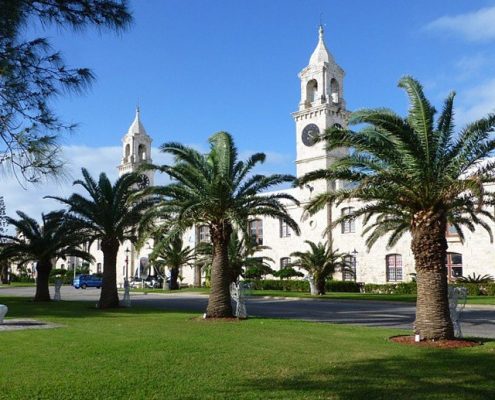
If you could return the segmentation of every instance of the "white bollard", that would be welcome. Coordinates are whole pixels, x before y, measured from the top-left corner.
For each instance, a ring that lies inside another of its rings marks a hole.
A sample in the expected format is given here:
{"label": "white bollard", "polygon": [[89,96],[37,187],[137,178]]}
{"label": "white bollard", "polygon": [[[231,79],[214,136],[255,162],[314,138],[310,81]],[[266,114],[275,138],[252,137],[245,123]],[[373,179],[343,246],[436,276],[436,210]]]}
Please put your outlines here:
{"label": "white bollard", "polygon": [[0,304],[0,324],[4,324],[3,323],[4,318],[8,311],[8,307],[4,305]]}

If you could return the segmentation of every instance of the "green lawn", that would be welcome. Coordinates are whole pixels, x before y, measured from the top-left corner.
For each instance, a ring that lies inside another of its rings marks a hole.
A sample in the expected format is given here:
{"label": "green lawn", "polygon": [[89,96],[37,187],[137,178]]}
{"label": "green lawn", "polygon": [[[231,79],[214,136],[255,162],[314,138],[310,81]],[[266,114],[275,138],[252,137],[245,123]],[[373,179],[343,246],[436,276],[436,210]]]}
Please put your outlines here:
{"label": "green lawn", "polygon": [[[334,299],[357,300],[388,301],[411,302],[416,302],[416,295],[401,295],[379,294],[350,293],[336,292],[331,292],[321,296],[312,296],[308,293],[300,292],[294,292],[274,290],[253,290],[250,295],[259,296],[282,297],[318,298],[319,299]],[[478,304],[495,305],[495,296],[468,296],[467,303],[470,304]]]}
{"label": "green lawn", "polygon": [[0,284],[0,289],[2,288],[21,287],[34,287],[36,283],[32,282],[12,282],[9,284]]}
{"label": "green lawn", "polygon": [[0,302],[9,305],[11,317],[36,318],[63,324],[64,328],[10,332],[0,332],[0,399],[290,399],[491,399],[495,390],[495,342],[487,342],[484,346],[455,350],[438,350],[411,348],[389,342],[386,338],[403,331],[282,320],[252,319],[241,322],[215,322],[198,320],[196,315],[135,308],[104,312],[93,309],[89,303],[64,302],[39,305],[23,298],[1,297]]}

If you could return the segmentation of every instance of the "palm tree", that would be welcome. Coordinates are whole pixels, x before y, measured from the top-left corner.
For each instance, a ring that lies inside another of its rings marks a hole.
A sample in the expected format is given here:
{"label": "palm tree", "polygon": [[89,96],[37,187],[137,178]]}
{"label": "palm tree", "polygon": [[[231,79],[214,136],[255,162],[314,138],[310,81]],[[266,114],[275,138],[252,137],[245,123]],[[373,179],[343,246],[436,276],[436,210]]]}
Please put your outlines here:
{"label": "palm tree", "polygon": [[307,240],[304,242],[310,246],[310,250],[304,252],[298,251],[291,253],[291,257],[298,257],[295,261],[291,262],[291,265],[297,266],[307,271],[310,277],[314,278],[317,294],[320,295],[324,295],[326,290],[325,285],[327,278],[333,274],[337,269],[341,269],[343,271],[349,268],[348,264],[344,261],[345,253],[338,253],[338,249],[333,250],[333,242],[325,243],[321,243],[316,244],[311,241]]}
{"label": "palm tree", "polygon": [[172,183],[166,186],[148,188],[141,192],[143,196],[153,195],[162,199],[151,212],[154,216],[177,215],[177,228],[172,227],[170,234],[174,235],[174,231],[201,224],[209,227],[213,250],[212,273],[212,285],[206,315],[214,318],[232,317],[231,298],[229,288],[231,281],[228,253],[228,247],[234,226],[242,226],[249,218],[267,216],[284,220],[298,234],[299,229],[295,221],[290,217],[281,201],[298,202],[292,196],[284,193],[271,194],[262,192],[281,183],[293,181],[293,177],[286,175],[273,175],[267,176],[251,174],[253,167],[265,160],[264,153],[255,153],[245,161],[238,160],[238,153],[230,134],[220,131],[209,138],[210,150],[207,154],[202,154],[196,150],[177,143],[168,143],[161,146],[161,151],[175,156],[175,165],[152,166],[148,167],[168,174],[172,179]]}
{"label": "palm tree", "polygon": [[76,180],[73,184],[82,186],[90,196],[88,197],[75,193],[66,199],[52,196],[47,196],[68,205],[71,219],[88,232],[91,241],[100,240],[103,254],[103,281],[100,299],[98,304],[100,308],[111,308],[119,306],[119,301],[116,280],[116,272],[117,254],[120,246],[125,240],[136,241],[135,229],[141,217],[142,211],[149,206],[149,199],[130,200],[131,195],[137,192],[137,186],[141,179],[138,174],[124,174],[112,185],[105,173],[101,173],[98,182],[94,180],[85,168],[82,169],[83,180]]}
{"label": "palm tree", "polygon": [[[151,263],[162,270],[164,277],[167,266],[170,270],[170,290],[179,290],[178,279],[180,267],[191,264],[195,259],[194,249],[190,248],[189,246],[183,247],[183,241],[180,234],[179,234],[169,240],[155,241],[154,247],[149,257]],[[164,288],[166,283],[164,278]]]}
{"label": "palm tree", "polygon": [[390,233],[388,245],[393,246],[408,230],[412,237],[411,248],[415,259],[418,289],[415,328],[416,333],[427,339],[446,339],[454,336],[448,305],[447,276],[445,263],[447,246],[446,231],[448,224],[453,225],[463,239],[462,226],[473,231],[478,224],[492,234],[486,220],[494,220],[493,216],[483,206],[493,201],[493,195],[484,191],[484,184],[495,181],[493,173],[495,162],[487,159],[495,147],[495,140],[490,137],[495,125],[495,114],[471,123],[454,136],[453,104],[455,93],[448,95],[438,120],[434,121],[436,111],[425,97],[420,83],[410,77],[403,77],[398,86],[406,90],[410,103],[408,115],[405,119],[388,109],[366,109],[352,113],[350,124],[368,124],[361,131],[330,129],[324,136],[329,150],[341,147],[353,149],[349,154],[326,169],[312,172],[301,179],[299,185],[318,179],[353,181],[354,185],[317,196],[307,207],[311,214],[328,202],[340,203],[351,198],[362,200],[364,204],[352,215],[344,216],[334,221],[335,225],[350,218],[363,216],[368,247],[372,246],[379,237]]}
{"label": "palm tree", "polygon": [[81,250],[80,246],[85,240],[85,235],[66,215],[64,211],[56,211],[46,214],[42,214],[42,224],[20,211],[16,211],[19,219],[9,217],[5,218],[9,224],[16,228],[16,236],[3,236],[9,239],[2,252],[2,256],[14,260],[21,265],[30,262],[36,262],[37,277],[36,282],[36,290],[34,301],[50,301],[49,284],[49,278],[54,262],[60,258],[65,259],[69,256],[79,257],[86,261],[93,261],[93,257],[85,251]]}
{"label": "palm tree", "polygon": [[[228,255],[230,270],[230,283],[237,283],[240,277],[249,269],[256,268],[261,270],[265,267],[270,269],[266,261],[274,261],[270,258],[265,256],[254,257],[255,253],[270,248],[269,246],[258,245],[245,233],[240,237],[237,231],[233,230],[228,246]],[[203,257],[198,261],[202,265],[212,265],[213,247],[210,243],[200,243],[196,248],[197,253]]]}

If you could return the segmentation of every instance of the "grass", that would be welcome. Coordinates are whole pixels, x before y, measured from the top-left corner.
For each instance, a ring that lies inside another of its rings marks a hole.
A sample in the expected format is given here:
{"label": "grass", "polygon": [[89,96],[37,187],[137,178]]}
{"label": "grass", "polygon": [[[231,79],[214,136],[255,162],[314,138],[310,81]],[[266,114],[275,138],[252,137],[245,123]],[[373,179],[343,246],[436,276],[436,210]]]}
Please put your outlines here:
{"label": "grass", "polygon": [[241,322],[199,321],[194,314],[167,312],[141,308],[124,309],[102,312],[83,302],[65,302],[37,304],[23,298],[1,297],[0,302],[10,307],[9,317],[35,318],[65,325],[56,329],[1,332],[0,399],[131,399],[399,399],[461,399],[478,400],[492,398],[495,391],[495,342],[487,342],[484,346],[455,350],[437,350],[406,347],[387,341],[388,336],[403,333],[399,330],[368,328],[285,320],[251,319]]}
{"label": "grass", "polygon": [[4,288],[21,287],[34,287],[37,285],[33,282],[12,282],[9,284],[0,284],[0,289]]}
{"label": "grass", "polygon": [[[330,292],[321,296],[312,296],[308,293],[302,292],[294,292],[278,290],[253,290],[250,295],[258,296],[281,297],[315,298],[320,299],[326,299],[333,300],[331,299],[351,300],[384,301],[411,302],[416,302],[416,295],[408,294],[374,294],[358,293],[336,292]],[[495,305],[495,296],[468,296],[467,300],[467,304]]]}

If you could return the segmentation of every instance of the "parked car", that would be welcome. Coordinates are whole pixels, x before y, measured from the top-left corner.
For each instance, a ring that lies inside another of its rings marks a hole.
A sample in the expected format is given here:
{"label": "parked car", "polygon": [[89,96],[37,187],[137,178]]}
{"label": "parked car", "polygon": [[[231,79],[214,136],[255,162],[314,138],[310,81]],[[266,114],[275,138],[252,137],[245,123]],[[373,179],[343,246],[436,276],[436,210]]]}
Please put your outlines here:
{"label": "parked car", "polygon": [[73,282],[73,284],[74,288],[78,289],[80,288],[85,289],[88,287],[93,287],[100,288],[102,285],[102,278],[98,276],[92,275],[77,275]]}
{"label": "parked car", "polygon": [[[145,279],[141,279],[137,277],[135,277],[131,280],[129,284],[131,288],[143,287],[142,286],[144,282],[144,288],[162,288],[163,286],[163,278],[160,276],[153,276],[149,275]],[[168,283],[168,278],[167,281]]]}

